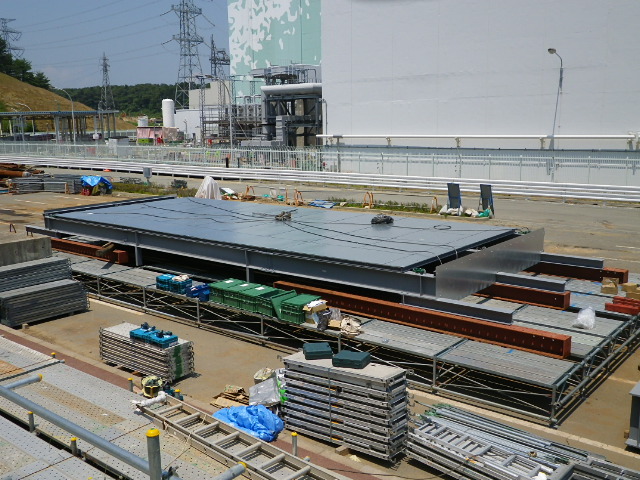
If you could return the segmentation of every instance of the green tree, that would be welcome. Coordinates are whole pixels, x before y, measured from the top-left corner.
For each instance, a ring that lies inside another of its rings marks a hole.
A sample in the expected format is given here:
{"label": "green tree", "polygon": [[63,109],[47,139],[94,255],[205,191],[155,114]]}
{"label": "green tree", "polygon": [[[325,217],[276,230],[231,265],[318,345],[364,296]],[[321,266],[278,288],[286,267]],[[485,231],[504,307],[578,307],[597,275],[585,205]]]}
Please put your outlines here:
{"label": "green tree", "polygon": [[13,58],[10,52],[7,47],[7,45],[4,39],[0,38],[0,73],[3,73],[11,75],[12,68],[13,62]]}

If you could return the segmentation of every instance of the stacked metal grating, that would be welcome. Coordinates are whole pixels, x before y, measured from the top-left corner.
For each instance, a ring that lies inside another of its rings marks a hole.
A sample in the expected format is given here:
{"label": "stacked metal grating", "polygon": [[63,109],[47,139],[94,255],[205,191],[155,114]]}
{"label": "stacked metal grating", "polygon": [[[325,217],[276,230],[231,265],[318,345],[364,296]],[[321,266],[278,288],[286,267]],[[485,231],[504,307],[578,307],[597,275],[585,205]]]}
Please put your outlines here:
{"label": "stacked metal grating", "polygon": [[406,369],[377,364],[370,364],[361,369],[334,367],[331,359],[305,360],[304,353],[300,352],[283,359],[285,366],[286,400],[283,407],[287,427],[291,430],[334,443],[386,460],[392,461],[404,453],[408,427],[408,407]]}
{"label": "stacked metal grating", "polygon": [[112,327],[101,328],[99,333],[100,357],[104,362],[114,364],[130,370],[139,372],[145,375],[156,375],[169,382],[173,382],[194,372],[194,354],[192,341],[178,339],[177,345],[170,346],[165,348],[138,340],[130,338],[130,332],[141,326],[128,323],[123,323]]}
{"label": "stacked metal grating", "polygon": [[[422,421],[410,432],[407,447],[407,455],[417,461],[459,480],[519,480],[523,478],[547,478],[551,480],[566,480],[580,477],[580,472],[589,471],[591,478],[608,478],[607,471],[614,472],[617,466],[593,456],[587,451],[551,441],[535,435],[447,405],[432,410],[421,417]],[[640,478],[636,473],[624,478]]]}
{"label": "stacked metal grating", "polygon": [[16,194],[23,194],[44,191],[62,193],[80,193],[82,189],[81,175],[74,175],[60,174],[62,175],[46,176],[41,175],[22,178],[13,178],[10,182],[10,192]]}
{"label": "stacked metal grating", "polygon": [[44,178],[44,191],[59,191],[54,189],[62,187],[67,193],[76,194],[81,193],[83,187],[82,184],[82,175],[62,174],[55,174],[57,175],[52,175],[50,179]]}
{"label": "stacked metal grating", "polygon": [[88,309],[87,297],[83,284],[74,280],[64,279],[0,292],[0,320],[2,324],[13,327],[19,325],[84,311]]}
{"label": "stacked metal grating", "polygon": [[9,185],[9,192],[15,194],[24,194],[38,192],[43,191],[43,183],[41,178],[37,177],[28,177],[24,178],[14,178],[10,180]]}
{"label": "stacked metal grating", "polygon": [[0,267],[0,292],[17,289],[34,285],[51,282],[56,280],[71,279],[71,270],[69,261],[65,258],[53,257],[14,264]]}

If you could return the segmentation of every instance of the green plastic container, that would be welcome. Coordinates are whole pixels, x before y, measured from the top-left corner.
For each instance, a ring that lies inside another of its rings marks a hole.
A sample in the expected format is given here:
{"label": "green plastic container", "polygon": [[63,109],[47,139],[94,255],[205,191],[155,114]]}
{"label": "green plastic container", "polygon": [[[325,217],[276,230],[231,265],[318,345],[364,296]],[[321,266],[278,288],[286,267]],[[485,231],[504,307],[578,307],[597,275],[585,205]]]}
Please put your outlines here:
{"label": "green plastic container", "polygon": [[282,302],[297,295],[296,291],[287,291],[279,289],[275,289],[277,290],[265,296],[258,297],[257,306],[258,312],[272,317],[277,317],[276,309],[276,305],[281,305]]}
{"label": "green plastic container", "polygon": [[277,289],[264,285],[260,285],[256,287],[251,289],[241,291],[240,294],[242,298],[242,308],[248,311],[254,312],[258,312],[258,299],[263,296],[268,296],[271,294],[277,293]]}
{"label": "green plastic container", "polygon": [[280,316],[281,320],[297,324],[301,324],[305,322],[305,318],[306,312],[302,309],[310,302],[320,299],[322,297],[308,294],[301,294],[286,300],[281,303],[281,309]]}
{"label": "green plastic container", "polygon": [[226,305],[241,309],[244,309],[243,295],[242,292],[248,290],[261,286],[260,284],[244,282],[229,287],[226,291],[224,295],[224,302]]}
{"label": "green plastic container", "polygon": [[210,300],[217,303],[224,304],[226,303],[225,298],[226,293],[232,286],[240,284],[245,283],[243,280],[235,279],[228,279],[222,281],[211,283],[209,284],[211,291]]}

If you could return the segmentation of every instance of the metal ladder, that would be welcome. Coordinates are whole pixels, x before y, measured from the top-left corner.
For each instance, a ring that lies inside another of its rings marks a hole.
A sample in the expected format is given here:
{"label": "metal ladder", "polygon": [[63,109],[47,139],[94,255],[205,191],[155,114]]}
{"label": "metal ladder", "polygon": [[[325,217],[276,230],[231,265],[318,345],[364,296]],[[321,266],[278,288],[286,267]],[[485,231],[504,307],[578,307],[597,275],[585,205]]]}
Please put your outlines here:
{"label": "metal ladder", "polygon": [[450,427],[441,425],[434,421],[419,426],[409,434],[408,456],[441,470],[454,468],[453,476],[457,478],[475,478],[505,480],[517,480],[521,478],[533,478],[541,471],[551,478],[557,466],[523,455],[513,453]]}
{"label": "metal ladder", "polygon": [[229,467],[240,462],[246,464],[246,471],[244,475],[251,479],[268,480],[347,480],[347,478],[310,463],[224,423],[178,400],[170,398],[167,406],[141,407],[142,411],[160,428],[186,441],[192,446]]}

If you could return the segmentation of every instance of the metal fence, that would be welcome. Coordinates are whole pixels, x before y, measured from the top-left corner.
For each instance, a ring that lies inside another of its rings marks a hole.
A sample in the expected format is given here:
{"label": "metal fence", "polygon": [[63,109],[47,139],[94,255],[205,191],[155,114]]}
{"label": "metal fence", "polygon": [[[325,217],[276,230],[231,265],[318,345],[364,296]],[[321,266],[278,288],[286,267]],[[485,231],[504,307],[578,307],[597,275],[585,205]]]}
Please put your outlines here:
{"label": "metal fence", "polygon": [[141,146],[130,144],[106,145],[102,142],[93,144],[80,144],[44,142],[0,142],[1,156],[72,158],[87,160],[116,160],[122,162],[140,162],[150,164],[167,164],[229,168],[256,169],[277,169],[316,172],[355,173],[378,175],[480,179],[492,181],[510,181],[590,184],[640,187],[640,151],[631,150],[611,151],[564,150],[434,149],[424,148],[327,146],[316,148],[268,148],[246,147],[194,148],[179,146]]}

